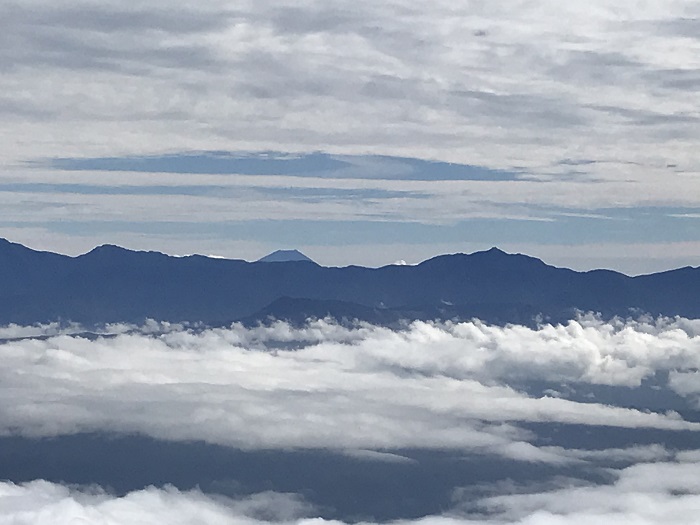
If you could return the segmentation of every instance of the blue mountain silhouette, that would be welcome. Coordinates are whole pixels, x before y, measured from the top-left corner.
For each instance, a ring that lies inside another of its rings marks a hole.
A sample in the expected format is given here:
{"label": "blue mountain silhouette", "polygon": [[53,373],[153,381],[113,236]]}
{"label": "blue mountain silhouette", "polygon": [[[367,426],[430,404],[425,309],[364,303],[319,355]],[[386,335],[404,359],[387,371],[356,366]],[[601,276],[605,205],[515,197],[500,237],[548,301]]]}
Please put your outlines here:
{"label": "blue mountain silhouette", "polygon": [[358,319],[385,324],[414,319],[468,319],[474,317],[500,324],[511,322],[531,324],[537,319],[566,320],[577,310],[600,312],[604,316],[640,314],[700,316],[700,268],[686,268],[634,277],[607,270],[580,272],[548,265],[538,259],[520,254],[508,254],[496,248],[471,254],[441,255],[414,266],[357,267],[323,267],[309,260],[272,263],[210,258],[202,256],[175,257],[156,252],[133,251],[107,244],[77,257],[37,251],[0,238],[0,323],[30,323],[59,320],[95,324],[120,321],[140,322],[147,318],[172,321],[199,321],[209,324],[223,324],[238,320],[253,323],[273,318],[301,322],[310,317],[332,316],[342,320]]}

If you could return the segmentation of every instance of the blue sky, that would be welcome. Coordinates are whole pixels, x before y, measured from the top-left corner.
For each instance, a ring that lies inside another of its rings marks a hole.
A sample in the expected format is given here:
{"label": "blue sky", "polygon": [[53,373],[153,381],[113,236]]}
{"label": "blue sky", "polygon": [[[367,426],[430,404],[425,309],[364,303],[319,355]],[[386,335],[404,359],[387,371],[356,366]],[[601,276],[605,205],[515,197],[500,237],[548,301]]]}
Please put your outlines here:
{"label": "blue sky", "polygon": [[0,6],[0,118],[0,235],[35,248],[78,254],[104,242],[177,254],[201,253],[251,260],[279,248],[298,248],[324,265],[384,265],[403,259],[411,264],[440,253],[467,252],[494,246],[538,256],[550,263],[584,269],[607,266],[633,274],[700,263],[700,115],[696,95],[700,80],[700,6],[691,1],[607,2],[596,0],[580,5],[550,1],[499,3],[441,1],[422,6],[406,1],[242,2],[234,6],[218,0],[180,3],[176,11],[165,0],[147,0],[134,7],[115,2],[21,0]]}

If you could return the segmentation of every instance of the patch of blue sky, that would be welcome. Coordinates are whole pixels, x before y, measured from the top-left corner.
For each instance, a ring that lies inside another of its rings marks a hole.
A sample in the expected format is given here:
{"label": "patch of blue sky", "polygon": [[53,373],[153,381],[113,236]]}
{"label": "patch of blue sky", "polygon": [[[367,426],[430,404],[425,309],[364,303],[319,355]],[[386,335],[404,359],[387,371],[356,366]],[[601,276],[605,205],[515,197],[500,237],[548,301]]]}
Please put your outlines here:
{"label": "patch of blue sky", "polygon": [[285,175],[289,176],[362,179],[432,181],[462,180],[485,181],[510,181],[522,178],[527,175],[517,171],[506,171],[471,165],[427,160],[414,158],[371,155],[334,155],[318,152],[294,155],[274,152],[251,153],[194,152],[155,156],[84,158],[58,158],[32,162],[31,165],[46,166],[54,169],[74,171],[109,171],[192,174]]}
{"label": "patch of blue sky", "polygon": [[283,246],[332,246],[401,243],[419,244],[452,243],[456,248],[465,243],[485,243],[491,245],[528,242],[543,244],[575,245],[590,243],[634,243],[700,241],[700,230],[696,221],[668,214],[630,214],[617,220],[602,220],[596,216],[574,215],[561,215],[551,221],[479,218],[464,220],[454,224],[442,225],[407,222],[362,220],[346,221],[312,220],[265,220],[202,222],[72,221],[68,220],[33,224],[54,232],[72,235],[105,235],[118,232],[202,238],[216,238],[224,240],[251,240]]}
{"label": "patch of blue sky", "polygon": [[288,175],[311,174],[319,172],[336,170],[347,167],[346,163],[324,153],[312,153],[297,155],[274,152],[233,153],[213,151],[211,152],[192,152],[164,155],[142,156],[81,158],[59,158],[49,159],[45,164],[56,169],[75,171],[87,170],[92,171],[157,172],[188,174],[237,174],[260,175]]}

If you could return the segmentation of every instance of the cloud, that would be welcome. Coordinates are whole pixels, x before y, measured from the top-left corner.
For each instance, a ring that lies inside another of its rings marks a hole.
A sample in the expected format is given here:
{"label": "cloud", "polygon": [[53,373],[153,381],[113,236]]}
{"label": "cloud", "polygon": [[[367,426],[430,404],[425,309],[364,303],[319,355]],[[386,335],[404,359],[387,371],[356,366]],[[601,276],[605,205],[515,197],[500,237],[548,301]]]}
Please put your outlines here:
{"label": "cloud", "polygon": [[575,458],[583,460],[591,460],[607,464],[629,463],[630,464],[647,462],[666,461],[674,458],[674,454],[661,445],[657,444],[651,445],[637,445],[627,448],[589,450],[573,449],[564,449],[556,447],[549,449],[552,453],[557,453],[570,458]]}
{"label": "cloud", "polygon": [[486,498],[479,503],[492,517],[483,523],[496,523],[540,525],[544,524],[623,523],[653,524],[658,523],[673,524],[690,523],[694,521],[694,510],[700,502],[700,477],[697,470],[697,463],[642,463],[614,472],[616,479],[612,485],[582,485],[569,482],[570,486],[543,492],[527,492],[520,494],[499,495]]}
{"label": "cloud", "polygon": [[[387,153],[453,160],[495,168],[526,166],[547,171],[566,158],[642,162],[645,178],[662,158],[695,171],[698,159],[687,146],[694,142],[697,115],[688,86],[696,63],[691,33],[698,10],[689,1],[653,2],[643,7],[623,1],[617,11],[601,0],[578,7],[548,0],[503,7],[480,1],[457,7],[445,0],[420,8],[404,0],[388,2],[257,2],[231,6],[218,0],[184,3],[175,14],[162,0],[147,0],[136,8],[112,1],[98,3],[74,0],[60,4],[22,0],[3,5],[2,88],[13,131],[3,155],[9,158],[121,152],[142,153],[210,148],[244,150],[256,149],[317,150],[321,145],[339,153]],[[627,175],[593,163],[585,169],[623,180]],[[38,78],[50,83],[52,90],[39,89]]]}
{"label": "cloud", "polygon": [[535,330],[520,326],[494,327],[479,322],[435,324],[416,322],[400,331],[363,324],[349,329],[321,319],[298,329],[280,321],[269,326],[208,329],[151,323],[143,328],[116,326],[114,336],[89,339],[67,333],[46,338],[14,340],[0,344],[0,410],[1,432],[6,435],[53,436],[82,432],[139,433],[159,439],[182,441],[197,440],[245,449],[298,448],[389,452],[401,448],[451,449],[499,455],[528,462],[566,463],[586,458],[536,444],[526,424],[577,425],[672,431],[699,431],[700,423],[685,420],[675,411],[686,409],[682,398],[648,412],[646,405],[615,405],[615,391],[606,398],[550,397],[527,384],[545,381],[576,387],[636,388],[662,371],[685,371],[697,368],[699,331],[697,320],[671,319],[604,323],[590,316],[563,326],[543,326]]}
{"label": "cloud", "polygon": [[[86,339],[75,333],[76,326],[8,327],[8,335],[25,337],[1,344],[0,411],[5,433],[45,437],[89,430],[109,435],[137,432],[161,439],[184,441],[198,440],[251,449],[295,448],[331,450],[359,461],[400,464],[401,468],[419,469],[422,456],[402,453],[401,448],[452,448],[458,462],[486,456],[545,466],[553,473],[594,472],[598,483],[550,477],[547,485],[497,486],[475,498],[470,490],[455,492],[454,507],[443,516],[429,516],[411,524],[560,523],[640,519],[645,523],[681,523],[697,499],[697,450],[678,451],[659,432],[644,434],[645,429],[692,431],[697,426],[674,416],[574,400],[570,391],[600,384],[613,388],[637,388],[652,377],[660,389],[676,388],[673,374],[692,373],[697,365],[698,320],[675,318],[603,321],[586,315],[566,325],[531,329],[519,326],[497,327],[477,322],[453,324],[414,323],[399,331],[365,324],[350,328],[319,320],[298,328],[279,321],[268,326],[211,329],[151,322],[142,327],[118,325],[103,328],[114,336]],[[96,489],[80,490],[38,481],[27,485],[0,485],[0,515],[14,517],[21,511],[28,522],[41,523],[41,519],[120,522],[140,516],[150,521],[238,523],[301,522],[316,512],[297,496],[266,494],[233,500],[174,490],[150,488],[117,497]],[[576,424],[576,434],[592,433],[586,448],[550,444],[533,423]],[[552,377],[564,397],[558,400],[511,386]],[[597,432],[600,425],[623,428],[632,446],[613,448]],[[637,501],[652,501],[654,506],[634,507]],[[644,395],[637,395],[639,406],[644,408]]]}
{"label": "cloud", "polygon": [[[506,9],[480,1],[458,6],[445,0],[418,7],[407,0],[384,2],[355,1],[247,2],[234,7],[219,0],[181,3],[175,12],[163,0],[146,0],[137,7],[119,2],[13,0],[0,6],[0,113],[5,124],[0,147],[0,182],[8,191],[0,199],[2,227],[44,227],[52,232],[41,240],[44,248],[67,229],[83,229],[109,243],[121,237],[128,245],[158,238],[167,251],[183,252],[178,230],[200,227],[234,255],[243,242],[257,243],[261,221],[320,220],[321,226],[294,224],[304,239],[320,239],[328,222],[350,230],[358,221],[369,234],[390,223],[391,241],[413,243],[412,253],[397,254],[376,264],[415,259],[416,245],[439,240],[458,250],[478,231],[499,244],[516,241],[559,243],[605,242],[612,251],[617,242],[697,241],[696,218],[700,188],[696,102],[698,39],[691,37],[699,14],[691,1],[620,3],[616,10],[601,0],[574,7],[550,0],[517,3]],[[89,195],[75,195],[77,174],[27,168],[22,161],[57,157],[122,158],[168,154],[182,165],[189,151],[326,152],[377,164],[375,154],[449,161],[475,167],[469,180],[420,181],[415,172],[398,170],[395,180],[376,181],[377,166],[359,166],[352,181],[312,177],[305,183],[285,177],[263,183],[256,177],[215,182],[191,175],[105,173],[96,169],[81,175]],[[656,212],[655,239],[647,227],[614,228],[594,222],[606,208],[622,210],[642,206],[685,207],[683,225],[666,223],[663,209]],[[484,227],[477,220],[546,222],[546,226]],[[374,238],[359,250],[347,248],[342,263],[359,263],[351,257],[387,240]],[[416,224],[439,226],[438,234],[418,240]],[[194,234],[183,251],[212,251]],[[32,179],[48,186],[10,190],[12,184]],[[269,252],[286,237],[279,232],[267,246]],[[152,233],[155,226],[175,231],[171,236]],[[88,242],[73,232],[67,242]],[[676,264],[666,251],[664,268]],[[582,225],[566,222],[577,213]],[[334,244],[324,236],[316,245]]]}
{"label": "cloud", "polygon": [[678,393],[684,396],[692,396],[700,408],[700,388],[698,381],[700,378],[700,373],[697,369],[690,371],[671,371],[669,378],[669,386]]}
{"label": "cloud", "polygon": [[79,325],[71,324],[62,327],[60,323],[55,322],[46,324],[39,324],[31,326],[23,326],[12,324],[0,327],[0,340],[7,339],[13,339],[28,338],[46,336],[54,336],[60,334],[65,334],[78,333],[83,330]]}
{"label": "cloud", "polygon": [[[697,515],[697,507],[700,502],[700,478],[697,461],[642,463],[618,470],[611,470],[612,483],[597,485],[574,480],[559,479],[551,487],[520,487],[504,484],[490,488],[492,494],[475,497],[471,488],[454,490],[454,507],[443,514],[395,522],[404,525],[577,525],[587,523],[629,523],[651,525],[658,524],[671,525],[693,523]],[[309,517],[315,512],[297,496],[290,494],[262,493],[239,499],[205,496],[202,492],[150,487],[118,497],[105,492],[98,488],[72,488],[38,480],[20,485],[4,482],[0,483],[0,524],[19,523],[73,525],[80,523],[103,523],[111,525],[131,523],[213,524],[280,525],[308,525],[323,523],[342,525],[342,522]]]}
{"label": "cloud", "polygon": [[159,489],[150,487],[118,497],[112,496],[98,488],[78,489],[38,480],[20,485],[4,482],[0,483],[0,524],[75,525],[86,523],[103,523],[107,525],[116,525],[137,523],[202,524],[234,524],[287,523],[300,520],[311,509],[298,496],[290,494],[262,493],[236,500],[219,497],[209,497],[198,491],[182,492],[171,487]]}
{"label": "cloud", "polygon": [[349,450],[343,451],[343,454],[352,458],[364,461],[372,461],[405,464],[415,464],[418,462],[411,458],[397,454],[360,449],[356,450]]}

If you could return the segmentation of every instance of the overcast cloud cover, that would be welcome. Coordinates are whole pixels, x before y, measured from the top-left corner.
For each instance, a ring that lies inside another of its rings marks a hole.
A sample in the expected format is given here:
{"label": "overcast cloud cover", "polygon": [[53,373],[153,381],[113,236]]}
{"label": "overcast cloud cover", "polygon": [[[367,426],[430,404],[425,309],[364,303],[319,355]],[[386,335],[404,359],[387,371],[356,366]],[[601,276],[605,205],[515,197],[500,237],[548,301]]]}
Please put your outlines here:
{"label": "overcast cloud cover", "polygon": [[[37,247],[75,254],[106,242],[173,253],[207,253],[252,259],[290,243],[325,264],[387,264],[399,259],[415,262],[437,253],[475,250],[495,244],[580,268],[609,265],[632,273],[697,263],[700,257],[697,87],[699,83],[698,3],[688,0],[566,3],[551,1],[439,1],[420,6],[406,0],[368,1],[223,2],[216,0],[177,3],[149,0],[132,6],[117,2],[18,0],[0,6],[0,136],[0,226],[5,237]],[[301,171],[263,168],[262,176],[231,168],[231,173],[141,172],[139,156],[171,155],[187,166],[187,156],[196,151],[297,153],[326,152],[351,166],[318,171],[309,160]],[[435,166],[427,180],[416,180],[413,162],[367,154],[429,159],[471,166],[472,174],[444,181],[446,166]],[[51,158],[122,158],[121,171],[57,169]]]}
{"label": "overcast cloud cover", "polygon": [[[150,322],[146,326],[111,325],[99,337],[80,335],[76,326],[5,327],[0,348],[0,432],[6,436],[46,437],[95,432],[107,435],[141,434],[168,441],[199,441],[250,450],[295,449],[332,451],[360,462],[416,463],[403,451],[413,449],[449,450],[459,454],[479,454],[530,465],[580,466],[607,477],[607,484],[560,476],[540,485],[454,486],[451,507],[442,514],[409,523],[456,525],[462,523],[575,524],[593,521],[623,523],[692,523],[699,504],[698,447],[670,445],[659,436],[687,433],[694,444],[700,431],[698,389],[689,386],[700,365],[700,321],[680,318],[603,321],[586,315],[565,325],[497,327],[476,322],[439,324],[416,322],[399,331],[365,324],[347,328],[321,319],[296,328],[280,321],[269,326],[208,329]],[[70,487],[38,480],[20,485],[0,483],[0,523],[251,523],[305,523],[319,512],[300,495],[265,493],[229,498],[166,487],[151,487],[121,495],[95,487]],[[579,425],[578,435],[594,432],[584,449],[546,441],[536,425]],[[624,428],[630,445],[615,449],[594,437],[600,428]],[[667,405],[645,404],[644,393],[657,392]],[[626,405],[624,392],[635,392],[637,407]],[[650,430],[658,441],[643,443]]]}

